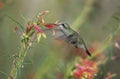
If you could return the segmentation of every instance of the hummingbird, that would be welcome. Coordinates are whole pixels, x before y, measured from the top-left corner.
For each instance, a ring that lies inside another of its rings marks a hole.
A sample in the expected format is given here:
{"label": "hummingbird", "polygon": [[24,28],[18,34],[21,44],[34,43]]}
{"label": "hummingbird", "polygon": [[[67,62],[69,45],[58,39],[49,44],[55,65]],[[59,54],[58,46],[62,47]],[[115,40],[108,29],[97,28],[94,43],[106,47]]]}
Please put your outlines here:
{"label": "hummingbird", "polygon": [[82,38],[80,34],[75,31],[66,23],[59,23],[58,26],[59,30],[64,34],[65,41],[72,44],[75,48],[80,48],[84,50],[90,57],[91,55],[91,54],[88,50],[85,43]]}

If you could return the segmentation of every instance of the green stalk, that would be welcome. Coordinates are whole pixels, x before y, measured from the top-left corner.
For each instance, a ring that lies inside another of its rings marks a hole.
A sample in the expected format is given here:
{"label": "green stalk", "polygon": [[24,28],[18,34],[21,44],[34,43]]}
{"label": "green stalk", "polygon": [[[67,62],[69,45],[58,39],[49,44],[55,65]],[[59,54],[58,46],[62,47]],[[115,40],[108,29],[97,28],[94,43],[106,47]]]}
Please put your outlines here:
{"label": "green stalk", "polygon": [[30,47],[26,44],[25,46],[22,46],[18,56],[13,60],[13,62],[10,74],[9,75],[8,79],[16,79],[18,71],[22,66],[24,60],[27,53],[27,49]]}
{"label": "green stalk", "polygon": [[89,17],[89,16],[92,12],[94,8],[93,6],[96,2],[96,0],[88,0],[84,8],[83,9],[83,10],[78,17],[73,23],[72,25],[75,29],[79,29],[86,21]]}

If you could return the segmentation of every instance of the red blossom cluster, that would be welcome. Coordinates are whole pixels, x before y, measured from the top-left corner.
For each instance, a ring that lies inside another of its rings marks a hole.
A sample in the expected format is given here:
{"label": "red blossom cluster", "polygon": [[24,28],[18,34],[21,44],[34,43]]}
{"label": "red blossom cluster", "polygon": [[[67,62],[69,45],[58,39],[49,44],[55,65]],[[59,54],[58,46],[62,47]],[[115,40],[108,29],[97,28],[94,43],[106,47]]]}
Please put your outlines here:
{"label": "red blossom cluster", "polygon": [[96,62],[91,60],[91,61],[84,60],[83,59],[81,64],[76,64],[76,68],[73,72],[73,76],[74,75],[76,79],[94,79],[95,74],[96,74],[98,69],[97,68],[97,63]]}
{"label": "red blossom cluster", "polygon": [[[25,28],[24,30],[24,26],[20,25],[21,30],[22,28],[22,33],[20,33],[21,38],[22,36],[22,41],[24,42],[28,41],[26,40],[32,37],[34,38],[30,41],[32,41],[36,40],[36,37],[38,42],[39,42],[39,41],[41,37],[41,36],[45,38],[46,38],[46,35],[41,27],[42,26],[46,27],[47,28],[53,32],[54,35],[55,33],[54,28],[59,25],[56,23],[46,23],[43,18],[43,14],[44,15],[48,13],[48,11],[42,11],[44,12],[40,12],[37,16],[37,21],[29,21],[26,27]],[[16,29],[14,30],[18,32],[18,29],[14,28]],[[19,23],[15,21],[16,23],[21,24]],[[13,20],[11,17],[10,18]]]}

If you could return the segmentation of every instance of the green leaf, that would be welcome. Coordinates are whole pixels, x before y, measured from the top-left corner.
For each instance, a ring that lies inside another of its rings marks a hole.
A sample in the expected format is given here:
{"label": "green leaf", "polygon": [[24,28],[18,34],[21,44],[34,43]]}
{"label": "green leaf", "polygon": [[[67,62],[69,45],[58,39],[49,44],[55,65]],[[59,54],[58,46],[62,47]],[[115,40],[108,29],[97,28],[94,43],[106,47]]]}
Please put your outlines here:
{"label": "green leaf", "polygon": [[6,76],[7,78],[8,76],[8,74],[2,71],[0,71],[0,74],[2,74]]}
{"label": "green leaf", "polygon": [[22,13],[21,16],[26,23],[29,21],[27,17],[25,17]]}
{"label": "green leaf", "polygon": [[7,17],[13,21],[17,24],[18,24],[22,32],[24,32],[25,29],[23,25],[22,25],[17,21],[11,17],[7,15]]}
{"label": "green leaf", "polygon": [[30,37],[34,34],[35,30],[31,30],[28,34],[29,38]]}

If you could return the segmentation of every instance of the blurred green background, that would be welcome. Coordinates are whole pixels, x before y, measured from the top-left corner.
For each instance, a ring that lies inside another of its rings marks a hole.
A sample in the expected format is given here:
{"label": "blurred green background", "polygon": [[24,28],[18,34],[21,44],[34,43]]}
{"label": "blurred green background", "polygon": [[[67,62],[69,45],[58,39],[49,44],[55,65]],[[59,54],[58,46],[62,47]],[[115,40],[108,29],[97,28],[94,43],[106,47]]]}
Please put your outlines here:
{"label": "blurred green background", "polygon": [[[119,15],[120,11],[120,0],[0,0],[0,79],[7,79],[7,74],[9,74],[14,57],[12,57],[12,55],[19,52],[21,38],[20,40],[19,36],[14,32],[14,28],[18,25],[17,24],[10,20],[6,15],[10,16],[21,23],[25,25],[25,21],[21,18],[21,13],[30,19],[31,19],[35,18],[37,13],[41,11],[48,10],[51,12],[44,17],[46,22],[48,23],[52,23],[56,21],[57,20],[61,22],[67,22],[74,29],[80,32],[88,47],[92,46],[92,44],[96,41],[102,44],[108,36],[109,34],[114,32],[118,27],[118,21],[117,21],[111,17],[116,14]],[[68,57],[71,53],[65,49],[67,45],[57,45],[60,43],[55,43],[54,44],[53,39],[48,39],[52,37],[47,36],[49,37],[46,39],[42,39],[40,43],[38,44],[34,44],[30,50],[27,54],[27,56],[25,59],[24,67],[20,70],[18,75],[18,79],[32,79],[32,75],[36,74],[36,73],[40,75],[41,79],[57,79],[51,74],[55,74],[57,71],[61,71],[56,68],[59,66],[63,66],[64,64],[72,59],[72,57]],[[114,73],[117,73],[118,76],[117,76],[112,79],[119,79],[120,77],[120,59],[118,59],[113,62],[109,62],[106,67],[108,69],[105,69]],[[120,51],[120,49],[113,47],[113,55],[119,55]],[[63,71],[64,73],[64,70],[60,70]]]}

